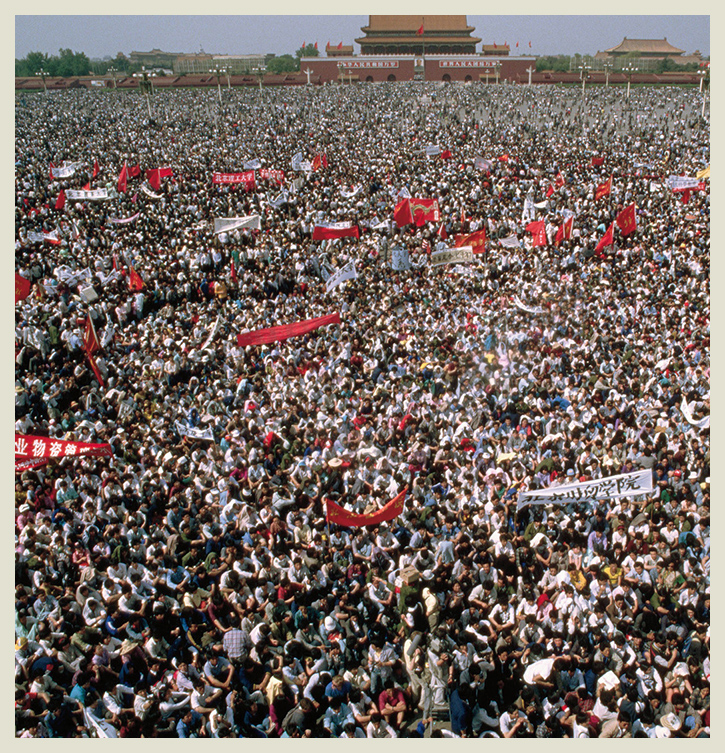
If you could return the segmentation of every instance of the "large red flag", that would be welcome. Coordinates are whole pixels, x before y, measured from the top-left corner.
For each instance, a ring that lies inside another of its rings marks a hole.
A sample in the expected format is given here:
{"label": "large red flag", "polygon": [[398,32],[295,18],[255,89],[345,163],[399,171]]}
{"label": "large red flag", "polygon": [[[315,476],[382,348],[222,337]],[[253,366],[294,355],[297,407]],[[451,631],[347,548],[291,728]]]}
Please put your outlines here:
{"label": "large red flag", "polygon": [[533,247],[542,246],[546,245],[547,241],[545,226],[545,221],[543,220],[528,223],[525,229],[533,235]]}
{"label": "large red flag", "polygon": [[438,233],[438,235],[443,241],[447,239],[448,235],[444,223],[442,223],[439,228]]}
{"label": "large red flag", "polygon": [[591,166],[601,166],[604,162],[604,157],[592,157],[591,164]]}
{"label": "large red flag", "polygon": [[400,228],[412,223],[413,219],[410,207],[409,199],[404,199],[397,204],[394,210],[394,220]]}
{"label": "large red flag", "polygon": [[237,335],[237,346],[242,347],[249,345],[261,345],[281,341],[313,331],[320,327],[340,323],[340,316],[338,312],[330,315],[297,322],[287,325],[281,325],[245,333]]}
{"label": "large red flag", "polygon": [[86,319],[83,341],[84,350],[87,356],[93,372],[101,386],[105,385],[101,374],[94,357],[95,353],[101,350],[101,345],[98,339],[92,319],[89,314]]}
{"label": "large red flag", "polygon": [[32,284],[29,280],[16,273],[15,276],[15,302],[23,300],[29,296]]}
{"label": "large red flag", "polygon": [[64,190],[61,190],[56,201],[55,205],[55,209],[60,210],[64,208],[66,201],[66,195]]}
{"label": "large red flag", "polygon": [[437,200],[433,199],[428,199],[412,198],[408,200],[411,214],[416,226],[421,227],[427,222],[436,222],[440,221],[440,212]]}
{"label": "large red flag", "polygon": [[485,228],[484,228],[467,235],[460,235],[456,236],[455,247],[467,246],[471,246],[474,254],[485,252],[486,234]]}
{"label": "large red flag", "polygon": [[441,151],[440,155],[441,159],[445,160],[450,159],[452,158],[452,154],[450,150],[449,149],[445,149]]}
{"label": "large red flag", "polygon": [[129,177],[134,178],[139,176],[141,172],[141,169],[139,165],[133,165],[128,168],[128,173]]}
{"label": "large red flag", "polygon": [[156,191],[160,190],[160,177],[158,169],[151,169],[146,171],[146,177],[150,186]]}
{"label": "large red flag", "polygon": [[636,218],[635,203],[633,203],[625,208],[616,216],[615,221],[624,237],[636,231],[637,227]]}
{"label": "large red flag", "polygon": [[119,176],[118,181],[117,190],[121,193],[125,193],[127,189],[128,172],[127,163],[124,161],[124,165]]}
{"label": "large red flag", "polygon": [[357,514],[349,512],[331,500],[326,501],[327,510],[326,514],[328,522],[348,527],[375,525],[398,517],[403,511],[407,488],[404,488],[398,495],[385,504],[385,506],[376,512],[364,514]]}
{"label": "large red flag", "polygon": [[573,217],[564,220],[558,229],[555,239],[555,245],[558,246],[561,241],[572,237],[573,223]]}
{"label": "large red flag", "polygon": [[614,222],[612,222],[607,230],[598,243],[595,249],[595,252],[599,252],[607,246],[612,245],[614,241]]}
{"label": "large red flag", "polygon": [[92,180],[96,178],[98,174],[100,169],[97,160],[94,161],[93,171],[91,179]]}
{"label": "large red flag", "polygon": [[129,290],[134,292],[138,292],[144,289],[144,282],[140,275],[139,275],[131,265],[129,268]]}
{"label": "large red flag", "polygon": [[595,193],[595,200],[598,200],[610,194],[612,185],[612,176],[607,181],[597,186]]}

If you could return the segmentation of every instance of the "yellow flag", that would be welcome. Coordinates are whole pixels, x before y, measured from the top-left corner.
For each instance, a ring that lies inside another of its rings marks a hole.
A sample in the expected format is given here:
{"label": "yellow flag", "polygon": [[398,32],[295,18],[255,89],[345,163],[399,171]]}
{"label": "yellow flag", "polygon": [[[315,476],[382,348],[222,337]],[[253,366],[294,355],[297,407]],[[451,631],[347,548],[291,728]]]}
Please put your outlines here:
{"label": "yellow flag", "polygon": [[710,167],[708,164],[708,167],[696,173],[697,180],[710,179]]}

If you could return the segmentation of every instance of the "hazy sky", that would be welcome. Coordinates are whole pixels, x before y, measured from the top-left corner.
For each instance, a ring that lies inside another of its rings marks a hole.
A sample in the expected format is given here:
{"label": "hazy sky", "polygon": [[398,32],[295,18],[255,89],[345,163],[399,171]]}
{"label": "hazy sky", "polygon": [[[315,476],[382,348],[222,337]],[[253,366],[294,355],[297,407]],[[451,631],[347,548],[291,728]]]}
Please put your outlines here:
{"label": "hazy sky", "polygon": [[[68,48],[95,58],[156,48],[169,52],[198,52],[240,54],[249,53],[292,53],[304,43],[317,42],[322,53],[327,42],[350,44],[362,34],[359,28],[367,23],[367,15],[321,15],[218,15],[196,16],[170,15],[127,15],[113,16],[87,15],[59,16],[55,15],[15,16],[15,58],[24,58],[31,50],[57,55],[60,48]],[[710,55],[710,15],[617,15],[605,16],[583,15],[547,15],[480,16],[468,14],[468,23],[476,28],[474,34],[487,44],[508,42],[514,55],[516,42],[521,43],[518,52],[528,55],[531,40],[533,54],[592,54],[616,45],[625,37],[654,39],[666,37],[671,44],[690,53],[699,49],[703,55]],[[440,6],[422,3],[406,10],[440,10]],[[704,13],[708,7],[698,4],[689,6],[679,3],[676,10],[687,8]],[[142,8],[161,13],[163,4],[153,3]],[[317,2],[308,6],[294,5],[296,11],[317,8]],[[607,8],[621,9],[622,3],[610,3]],[[393,8],[383,6],[382,10],[405,10],[397,5]],[[626,5],[635,10],[643,10],[643,5]],[[82,4],[73,4],[72,8],[82,11]],[[555,4],[546,9],[557,10],[559,6]],[[214,8],[227,9],[215,3]]]}

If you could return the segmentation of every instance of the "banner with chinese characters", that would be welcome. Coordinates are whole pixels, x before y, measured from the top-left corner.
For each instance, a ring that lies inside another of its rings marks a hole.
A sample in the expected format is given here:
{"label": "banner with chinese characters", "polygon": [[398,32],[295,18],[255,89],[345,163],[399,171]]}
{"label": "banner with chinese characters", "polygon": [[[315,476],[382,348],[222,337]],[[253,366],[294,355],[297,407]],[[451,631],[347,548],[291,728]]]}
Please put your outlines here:
{"label": "banner with chinese characters", "polygon": [[246,171],[248,172],[236,173],[221,173],[215,172],[212,176],[212,183],[217,184],[242,184],[246,190],[253,190],[255,187],[255,176],[254,171]]}
{"label": "banner with chinese characters", "polygon": [[343,282],[348,280],[357,278],[357,273],[355,267],[355,262],[352,261],[347,264],[335,272],[326,282],[326,292],[328,293]]}
{"label": "banner with chinese characters", "polygon": [[111,457],[113,453],[111,445],[106,443],[102,444],[96,444],[70,441],[46,437],[15,434],[15,451],[16,465],[20,460],[31,459],[49,458],[61,459],[65,457],[80,456]]}
{"label": "banner with chinese characters", "polygon": [[473,261],[473,252],[471,247],[460,247],[432,253],[430,257],[430,262],[432,266],[437,266],[462,263],[469,263]]}
{"label": "banner with chinese characters", "polygon": [[328,522],[347,527],[354,527],[374,525],[391,520],[403,513],[407,487],[376,512],[364,514],[358,514],[350,512],[331,500],[326,500],[326,514]]}
{"label": "banner with chinese characters", "polygon": [[104,189],[82,190],[77,190],[67,189],[65,193],[67,200],[78,201],[105,200],[110,198],[107,189],[103,188]]}
{"label": "banner with chinese characters", "polygon": [[652,472],[649,468],[638,472],[618,475],[580,483],[557,486],[520,493],[517,505],[517,510],[532,504],[566,504],[607,499],[616,499],[650,494],[653,490]]}

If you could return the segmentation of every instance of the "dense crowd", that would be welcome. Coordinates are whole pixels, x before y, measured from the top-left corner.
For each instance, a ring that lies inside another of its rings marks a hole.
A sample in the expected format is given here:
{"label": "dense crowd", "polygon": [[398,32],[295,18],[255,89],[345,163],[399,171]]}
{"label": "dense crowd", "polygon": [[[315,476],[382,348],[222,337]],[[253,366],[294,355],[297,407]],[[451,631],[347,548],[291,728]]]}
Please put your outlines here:
{"label": "dense crowd", "polygon": [[[397,737],[685,737],[710,736],[710,444],[709,185],[684,197],[666,186],[668,175],[694,176],[709,164],[709,130],[696,89],[599,89],[401,84],[240,91],[156,91],[149,105],[138,93],[74,91],[16,96],[15,271],[32,282],[31,295],[16,304],[15,434],[111,445],[112,457],[70,457],[15,473],[15,725],[20,737]],[[651,469],[654,491],[638,497],[521,506],[520,493]],[[268,345],[238,347],[237,334],[339,312],[341,323]],[[372,514],[405,489],[404,513],[376,526],[344,527],[326,521],[327,499],[356,514]],[[487,232],[486,250],[467,265],[432,266],[431,252],[481,228]],[[395,206],[405,195],[438,199],[441,221],[398,228],[392,221]],[[258,178],[254,189],[212,183],[213,172],[240,172],[252,161],[286,174],[284,184]],[[622,208],[635,202],[638,230],[597,252],[597,243]],[[312,241],[314,225],[347,221],[360,227],[360,238]],[[262,228],[214,233],[213,219],[260,215]],[[89,316],[104,347],[95,356],[102,385],[92,371],[82,337]],[[110,200],[56,203],[59,193],[87,187],[108,189]],[[547,244],[533,248],[523,211],[546,221]],[[351,261],[358,276],[327,292],[326,280]],[[145,169],[172,168],[157,190],[143,184]],[[76,163],[72,176],[50,180],[49,164]],[[142,168],[122,192],[117,181],[125,163]],[[409,269],[391,268],[395,248],[409,252]],[[574,216],[572,238],[554,242],[562,221]],[[612,177],[611,194],[595,200],[595,189]],[[132,272],[143,280],[143,290],[130,290]],[[432,144],[451,154],[426,156]]]}

